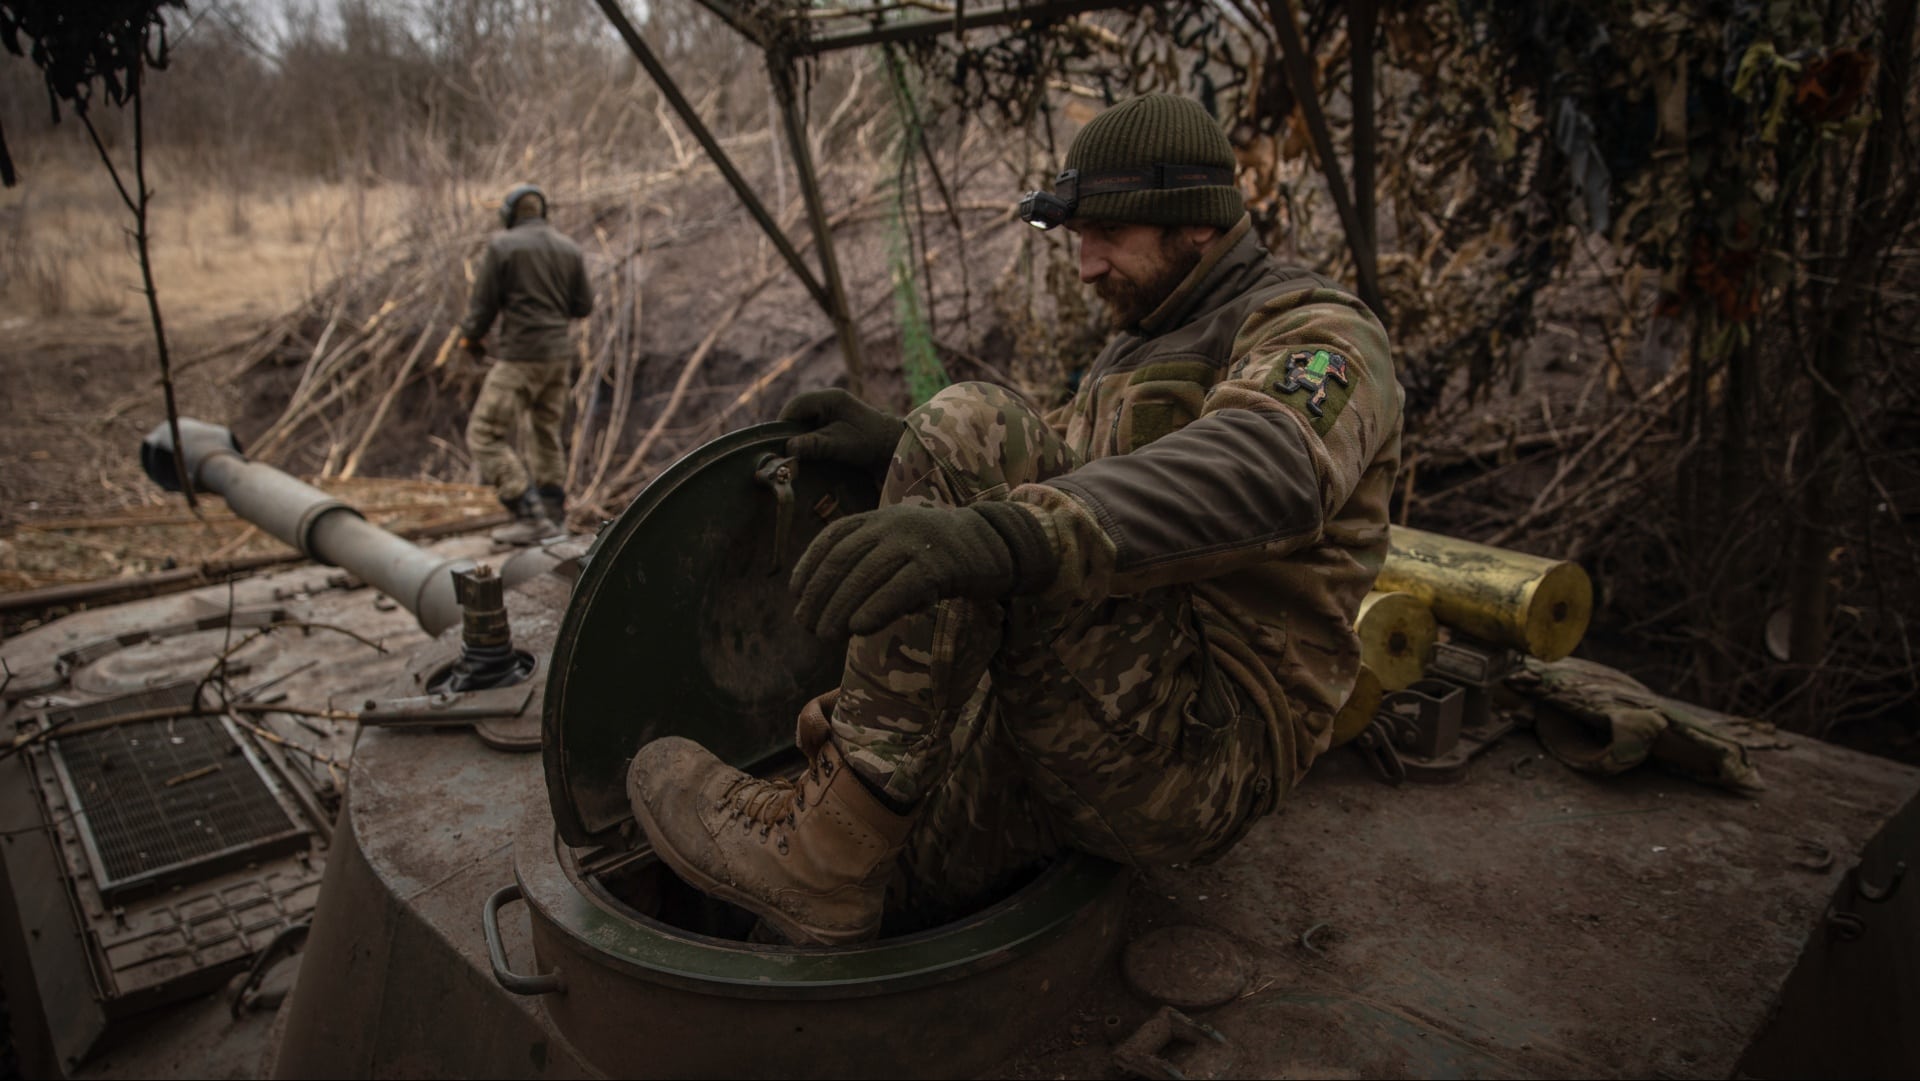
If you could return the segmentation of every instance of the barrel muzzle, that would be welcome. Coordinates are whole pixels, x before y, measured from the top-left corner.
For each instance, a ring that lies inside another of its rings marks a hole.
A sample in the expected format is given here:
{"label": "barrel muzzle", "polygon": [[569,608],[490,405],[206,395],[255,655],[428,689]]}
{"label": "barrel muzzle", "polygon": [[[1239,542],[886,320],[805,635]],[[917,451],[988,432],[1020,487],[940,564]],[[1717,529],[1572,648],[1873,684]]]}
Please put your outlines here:
{"label": "barrel muzzle", "polygon": [[450,571],[472,568],[472,560],[443,558],[366,521],[358,511],[325,492],[265,464],[246,459],[230,429],[187,418],[178,419],[179,448],[167,423],[157,427],[141,442],[141,463],[148,476],[168,491],[181,491],[183,478],[191,477],[196,490],[221,496],[236,515],[320,563],[343,567],[410,610],[430,635],[460,624],[462,615]]}
{"label": "barrel muzzle", "polygon": [[179,418],[178,424],[183,454],[176,450],[170,425],[163,421],[143,439],[140,450],[142,468],[149,477],[166,491],[177,492],[184,490],[183,476],[194,476],[198,490],[198,471],[209,455],[224,453],[242,454],[241,445],[229,428],[188,418]]}

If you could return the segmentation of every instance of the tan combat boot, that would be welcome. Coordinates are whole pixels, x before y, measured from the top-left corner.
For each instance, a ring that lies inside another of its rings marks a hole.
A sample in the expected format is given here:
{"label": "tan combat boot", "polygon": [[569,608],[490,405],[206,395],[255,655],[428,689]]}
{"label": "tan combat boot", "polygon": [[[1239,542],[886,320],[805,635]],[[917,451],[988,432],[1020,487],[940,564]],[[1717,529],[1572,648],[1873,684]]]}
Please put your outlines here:
{"label": "tan combat boot", "polygon": [[[759,779],[726,765],[697,743],[680,737],[664,737],[642,747],[629,770],[628,792],[632,808],[661,858],[686,882],[705,893],[755,913],[792,941],[836,945],[863,942],[878,934],[886,886],[913,819],[888,809],[865,787],[827,737],[818,700],[802,713],[801,747],[808,752],[810,767],[796,782]],[[818,729],[809,732],[809,713],[818,719]]]}
{"label": "tan combat boot", "polygon": [[512,523],[495,530],[489,535],[495,544],[503,546],[528,546],[561,534],[565,530],[547,517],[544,504],[537,492],[530,488],[519,499],[505,503],[515,518]]}

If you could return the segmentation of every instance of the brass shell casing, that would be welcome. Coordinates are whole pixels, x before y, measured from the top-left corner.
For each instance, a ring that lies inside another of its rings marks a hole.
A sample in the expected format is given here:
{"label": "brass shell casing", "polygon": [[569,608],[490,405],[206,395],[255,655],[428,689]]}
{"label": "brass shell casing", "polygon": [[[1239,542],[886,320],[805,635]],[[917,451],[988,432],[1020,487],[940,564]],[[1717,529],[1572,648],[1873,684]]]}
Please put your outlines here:
{"label": "brass shell casing", "polygon": [[1358,672],[1354,689],[1333,720],[1330,749],[1339,747],[1352,741],[1367,727],[1380,707],[1384,697],[1384,690],[1378,677],[1363,663]]}
{"label": "brass shell casing", "polygon": [[1400,526],[1391,527],[1390,550],[1376,583],[1376,590],[1406,592],[1426,602],[1441,623],[1488,642],[1518,649],[1551,662],[1568,656],[1583,637],[1592,611],[1592,586],[1587,573],[1577,564],[1534,556]]}
{"label": "brass shell casing", "polygon": [[1383,690],[1401,690],[1422,677],[1431,658],[1438,633],[1436,618],[1426,603],[1412,593],[1373,591],[1364,598],[1355,621],[1355,628],[1360,640],[1362,662],[1376,677]]}

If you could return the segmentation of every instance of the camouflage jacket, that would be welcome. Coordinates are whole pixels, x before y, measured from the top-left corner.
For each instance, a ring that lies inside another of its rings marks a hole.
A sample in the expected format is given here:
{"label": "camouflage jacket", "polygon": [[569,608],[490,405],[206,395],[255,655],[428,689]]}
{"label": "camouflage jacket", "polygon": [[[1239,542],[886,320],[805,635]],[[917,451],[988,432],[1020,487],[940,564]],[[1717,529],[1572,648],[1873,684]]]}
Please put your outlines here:
{"label": "camouflage jacket", "polygon": [[1395,378],[1384,327],[1358,299],[1322,277],[1280,265],[1260,244],[1245,217],[1204,252],[1203,260],[1159,309],[1104,348],[1072,400],[1048,419],[1087,464],[1049,482],[1018,487],[1009,496],[1034,508],[1061,556],[1060,574],[1048,593],[1064,604],[1170,586],[1190,589],[1198,628],[1217,666],[1266,717],[1280,779],[1296,779],[1329,742],[1331,719],[1353,686],[1360,659],[1352,622],[1386,555],[1389,498],[1399,463],[1403,393]]}
{"label": "camouflage jacket", "polygon": [[503,360],[549,360],[569,356],[568,320],[591,314],[593,299],[580,251],[575,243],[542,220],[533,219],[492,235],[473,285],[468,312],[461,331],[469,340],[480,341],[498,317],[501,331],[490,353]]}

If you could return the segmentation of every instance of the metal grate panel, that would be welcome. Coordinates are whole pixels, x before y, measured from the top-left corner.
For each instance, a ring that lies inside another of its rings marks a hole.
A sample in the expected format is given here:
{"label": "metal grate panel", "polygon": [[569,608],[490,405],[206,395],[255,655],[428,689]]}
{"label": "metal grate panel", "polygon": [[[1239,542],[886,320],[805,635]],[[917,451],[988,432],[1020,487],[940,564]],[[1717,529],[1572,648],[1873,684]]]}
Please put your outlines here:
{"label": "metal grate panel", "polygon": [[307,833],[282,804],[258,762],[220,718],[202,716],[122,725],[55,740],[54,756],[103,894],[173,877],[204,864],[226,864],[298,843]]}

